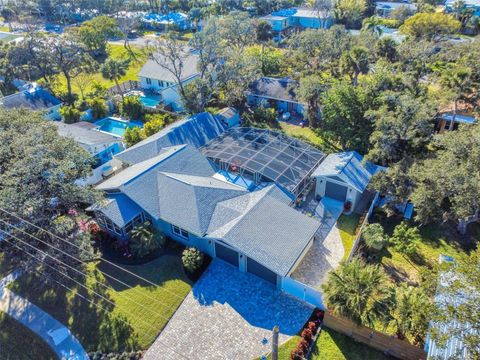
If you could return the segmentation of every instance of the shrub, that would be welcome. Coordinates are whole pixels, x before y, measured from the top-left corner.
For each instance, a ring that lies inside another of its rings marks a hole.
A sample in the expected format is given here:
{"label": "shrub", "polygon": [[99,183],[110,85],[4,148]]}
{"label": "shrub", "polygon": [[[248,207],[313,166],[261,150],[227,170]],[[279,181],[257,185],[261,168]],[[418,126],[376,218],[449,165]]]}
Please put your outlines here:
{"label": "shrub", "polygon": [[123,99],[123,100],[121,104],[121,111],[122,115],[123,115],[129,119],[140,120],[142,119],[144,114],[142,105],[138,96],[128,96]]}
{"label": "shrub", "polygon": [[203,264],[204,256],[200,251],[192,247],[185,249],[182,254],[182,262],[184,267],[188,272],[193,273],[198,270],[199,270],[202,264]]}
{"label": "shrub", "polygon": [[128,147],[132,146],[141,141],[145,138],[144,131],[139,127],[133,127],[131,128],[126,128],[124,135],[124,140],[127,146]]}
{"label": "shrub", "polygon": [[145,138],[146,137],[148,137],[158,132],[165,127],[165,126],[168,122],[168,115],[164,114],[148,114],[146,117],[146,122],[143,129]]}
{"label": "shrub", "polygon": [[372,224],[368,224],[363,231],[361,236],[365,243],[368,249],[375,250],[373,251],[378,251],[382,250],[387,243],[388,239],[381,224],[377,223]]}
{"label": "shrub", "polygon": [[88,101],[88,106],[90,107],[92,114],[93,119],[95,120],[103,118],[108,114],[108,108],[104,99],[96,97]]}
{"label": "shrub", "polygon": [[313,333],[311,334],[315,335],[318,329],[318,325],[315,322],[311,321],[307,323],[307,329],[308,329]]}
{"label": "shrub", "polygon": [[144,257],[148,255],[156,250],[160,249],[165,244],[165,239],[164,235],[156,231],[152,226],[150,222],[146,221],[146,222],[133,228],[130,232],[129,246],[132,253],[135,257],[140,258]]}
{"label": "shrub", "polygon": [[304,340],[305,340],[310,344],[313,338],[313,333],[310,329],[306,328],[302,331],[301,336]]}
{"label": "shrub", "polygon": [[409,227],[405,221],[395,227],[393,234],[390,240],[396,250],[405,255],[410,256],[414,255],[417,250],[417,243],[421,241],[421,236],[418,228],[414,227]]}
{"label": "shrub", "polygon": [[62,106],[60,110],[60,114],[64,120],[65,124],[72,124],[77,122],[80,121],[81,116],[81,112],[79,110],[72,106]]}

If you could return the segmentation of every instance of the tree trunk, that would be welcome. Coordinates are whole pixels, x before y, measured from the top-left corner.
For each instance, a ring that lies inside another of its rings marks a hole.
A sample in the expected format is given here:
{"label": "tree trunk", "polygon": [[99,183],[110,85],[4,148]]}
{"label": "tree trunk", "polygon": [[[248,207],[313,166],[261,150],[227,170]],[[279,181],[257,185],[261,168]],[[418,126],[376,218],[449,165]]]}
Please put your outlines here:
{"label": "tree trunk", "polygon": [[118,80],[115,76],[114,81],[115,83],[118,91],[122,98],[123,101],[124,97],[123,91],[122,91],[118,82]]}
{"label": "tree trunk", "polygon": [[67,91],[68,97],[67,102],[70,106],[72,103],[73,98],[72,92],[71,79],[70,75],[66,72],[64,72],[64,75],[66,79],[67,83]]}
{"label": "tree trunk", "polygon": [[454,129],[454,124],[456,119],[458,104],[458,100],[455,100],[454,103],[454,109],[452,119],[450,125],[450,131],[453,131]]}
{"label": "tree trunk", "polygon": [[480,213],[478,210],[475,214],[467,218],[460,219],[458,224],[457,229],[462,235],[465,235],[467,231],[467,228],[469,224],[477,221],[480,220]]}
{"label": "tree trunk", "polygon": [[359,74],[358,72],[354,72],[353,79],[353,86],[356,87],[357,87],[358,83],[358,78]]}

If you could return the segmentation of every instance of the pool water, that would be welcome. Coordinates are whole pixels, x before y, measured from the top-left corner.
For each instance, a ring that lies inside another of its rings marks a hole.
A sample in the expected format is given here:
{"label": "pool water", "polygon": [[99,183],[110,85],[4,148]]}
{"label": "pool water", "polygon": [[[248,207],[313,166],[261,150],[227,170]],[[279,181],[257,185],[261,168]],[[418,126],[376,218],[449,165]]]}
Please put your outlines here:
{"label": "pool water", "polygon": [[139,127],[143,127],[143,123],[134,121],[128,121],[107,117],[94,123],[98,126],[96,130],[111,134],[111,135],[119,137],[123,137],[124,134],[127,128]]}
{"label": "pool water", "polygon": [[161,102],[159,96],[152,95],[154,96],[150,96],[146,95],[148,96],[140,96],[139,99],[142,104],[146,107],[154,108]]}

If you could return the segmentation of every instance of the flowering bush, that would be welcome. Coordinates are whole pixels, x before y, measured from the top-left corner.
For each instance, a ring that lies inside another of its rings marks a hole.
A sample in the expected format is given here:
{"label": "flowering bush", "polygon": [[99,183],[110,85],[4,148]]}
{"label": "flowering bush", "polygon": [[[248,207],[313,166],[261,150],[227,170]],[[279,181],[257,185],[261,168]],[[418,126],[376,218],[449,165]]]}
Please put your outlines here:
{"label": "flowering bush", "polygon": [[310,329],[306,328],[302,331],[301,336],[308,344],[310,344],[313,338],[313,333]]}
{"label": "flowering bush", "polygon": [[94,221],[90,221],[89,223],[88,221],[87,228],[88,232],[89,232],[93,235],[94,235],[98,234],[101,230],[100,226]]}

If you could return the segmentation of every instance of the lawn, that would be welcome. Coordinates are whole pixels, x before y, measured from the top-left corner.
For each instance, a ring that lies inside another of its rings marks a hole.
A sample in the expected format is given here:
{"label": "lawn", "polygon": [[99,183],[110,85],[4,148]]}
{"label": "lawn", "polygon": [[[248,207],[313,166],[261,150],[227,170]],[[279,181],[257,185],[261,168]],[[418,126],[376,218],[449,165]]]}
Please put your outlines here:
{"label": "lawn", "polygon": [[345,215],[342,214],[337,221],[337,227],[339,228],[340,234],[344,248],[345,252],[343,260],[344,260],[348,257],[353,246],[354,241],[356,236],[356,230],[358,226],[360,219],[360,215],[357,214]]}
{"label": "lawn", "polygon": [[0,356],[2,360],[29,360],[33,359],[38,360],[43,360],[58,359],[58,358],[49,346],[42,339],[25,327],[4,313],[0,311]]}
{"label": "lawn", "polygon": [[[63,279],[63,283],[72,288],[68,290],[55,283],[46,284],[32,274],[24,275],[11,285],[12,290],[25,297],[46,311],[71,329],[87,351],[117,351],[147,349],[166,324],[190,290],[193,283],[185,276],[178,251],[170,250],[165,254],[147,264],[123,266],[130,271],[158,285],[150,285],[108,264],[96,262],[89,264],[86,286],[90,288],[95,287],[95,291],[103,296],[103,299],[78,285]],[[120,279],[133,287],[128,288],[112,280],[107,279],[98,270]],[[79,293],[102,307],[103,310],[74,294]],[[112,287],[107,289],[94,280]],[[109,303],[104,299],[109,299],[113,304]]]}
{"label": "lawn", "polygon": [[[387,358],[383,354],[363,344],[356,342],[351,338],[336,332],[330,329],[323,327],[322,331],[315,344],[310,357],[309,360],[362,360],[366,359],[371,360],[382,360]],[[295,349],[300,339],[300,336],[294,336],[279,347],[279,360],[289,360],[291,352]],[[271,359],[270,355],[267,359]]]}
{"label": "lawn", "polygon": [[[132,46],[137,59],[131,61],[130,65],[125,75],[119,81],[119,83],[130,80],[138,80],[137,74],[145,63],[147,57],[140,48]],[[92,89],[92,81],[96,81],[103,84],[109,88],[115,85],[114,81],[104,79],[99,71],[92,74],[85,75],[89,81],[88,84],[84,90],[84,94],[89,93]],[[108,47],[108,52],[110,57],[116,59],[125,59],[130,57],[123,45],[109,44]],[[55,85],[55,92],[66,92],[67,88],[65,77],[60,74],[57,77],[57,81]],[[72,91],[80,96],[81,91],[77,82],[74,78],[72,81]]]}
{"label": "lawn", "polygon": [[315,344],[310,360],[366,360],[364,359],[373,360],[382,360],[387,359],[382,353],[366,345],[357,342],[352,339],[351,338],[324,327],[320,335]]}
{"label": "lawn", "polygon": [[[403,281],[419,282],[422,269],[432,269],[438,262],[439,255],[443,254],[455,257],[464,251],[461,246],[461,240],[455,230],[448,225],[442,224],[434,224],[420,227],[421,241],[417,241],[417,254],[411,258],[404,256],[389,245],[377,256],[377,261],[382,264],[387,271],[395,279]],[[382,210],[376,209],[372,222],[378,222],[382,224],[387,235],[391,236],[395,227],[403,220],[397,216],[387,217]],[[471,230],[477,230],[474,226]]]}
{"label": "lawn", "polygon": [[303,127],[296,125],[286,123],[282,121],[283,122],[279,122],[281,128],[284,133],[290,136],[295,137],[308,142],[324,151],[329,152],[334,152],[340,149],[327,140],[319,136],[315,131],[308,127]]}

